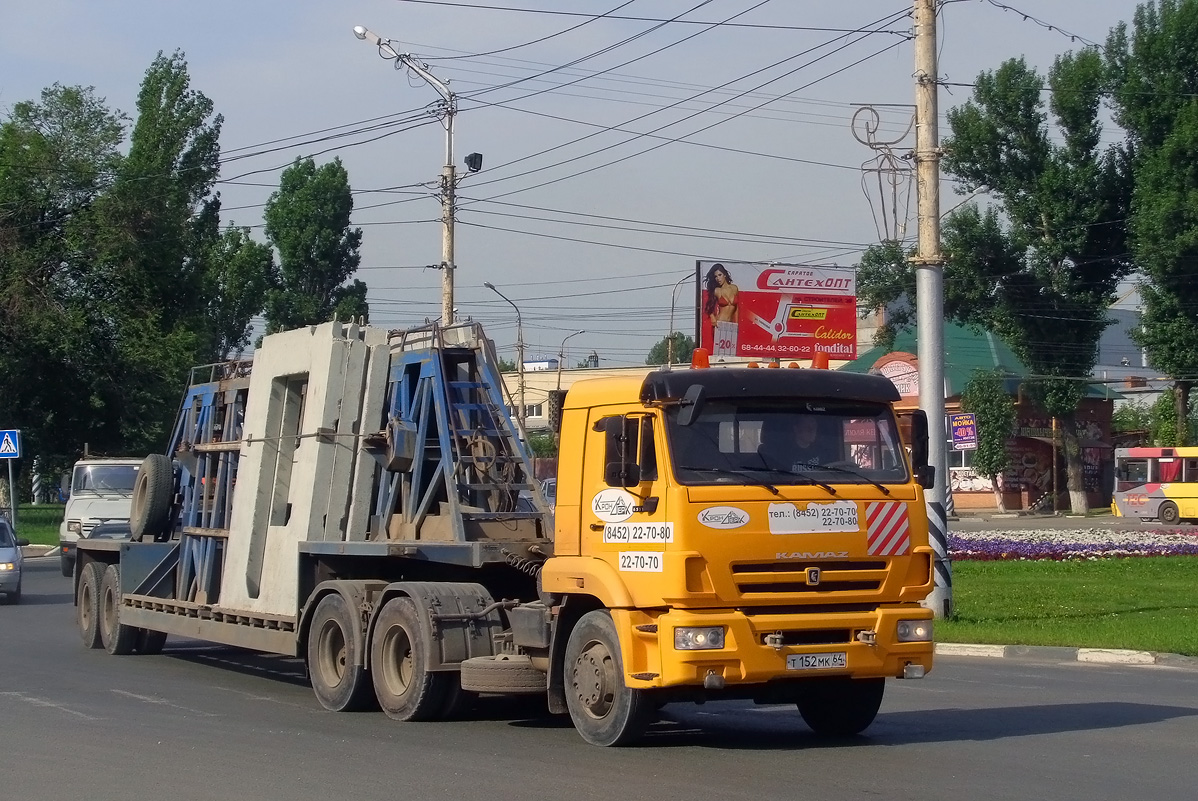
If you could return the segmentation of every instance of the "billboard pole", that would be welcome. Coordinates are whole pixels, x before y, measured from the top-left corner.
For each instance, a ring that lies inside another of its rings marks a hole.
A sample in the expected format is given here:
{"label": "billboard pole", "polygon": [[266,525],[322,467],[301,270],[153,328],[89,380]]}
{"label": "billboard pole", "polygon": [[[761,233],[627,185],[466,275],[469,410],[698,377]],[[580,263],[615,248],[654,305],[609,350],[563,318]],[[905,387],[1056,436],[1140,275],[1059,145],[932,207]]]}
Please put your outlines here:
{"label": "billboard pole", "polygon": [[946,490],[948,485],[946,415],[943,347],[944,343],[943,258],[940,248],[939,162],[941,155],[938,140],[938,84],[936,14],[936,0],[915,0],[916,112],[916,141],[918,232],[918,255],[912,259],[916,269],[919,382],[920,408],[926,413],[929,427],[929,461],[935,468],[935,486],[925,494],[929,524],[929,538],[935,554],[933,591],[924,602],[939,618],[953,615],[951,564],[947,544]]}

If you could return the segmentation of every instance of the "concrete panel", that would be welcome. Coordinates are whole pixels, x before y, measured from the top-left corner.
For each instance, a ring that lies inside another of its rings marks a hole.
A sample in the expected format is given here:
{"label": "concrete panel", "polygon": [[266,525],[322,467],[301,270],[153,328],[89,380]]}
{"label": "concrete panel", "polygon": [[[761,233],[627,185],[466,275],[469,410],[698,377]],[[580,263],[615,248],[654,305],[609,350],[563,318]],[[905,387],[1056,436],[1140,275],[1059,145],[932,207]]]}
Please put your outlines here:
{"label": "concrete panel", "polygon": [[[360,433],[369,434],[382,429],[384,425],[387,406],[386,388],[390,369],[390,355],[386,332],[380,329],[367,329],[365,341],[369,350],[366,360],[366,369],[363,384]],[[378,464],[374,457],[362,448],[359,439],[356,451],[345,531],[345,540],[365,540],[371,509],[371,498]]]}

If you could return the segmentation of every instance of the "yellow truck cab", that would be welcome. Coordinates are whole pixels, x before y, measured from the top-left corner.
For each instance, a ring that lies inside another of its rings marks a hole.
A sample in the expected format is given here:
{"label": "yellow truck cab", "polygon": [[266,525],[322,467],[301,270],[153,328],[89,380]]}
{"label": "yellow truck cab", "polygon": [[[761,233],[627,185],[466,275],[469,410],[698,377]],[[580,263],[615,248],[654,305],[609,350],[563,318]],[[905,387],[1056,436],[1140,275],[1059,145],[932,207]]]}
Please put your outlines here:
{"label": "yellow truck cab", "polygon": [[[900,395],[886,378],[817,370],[732,368],[660,371],[642,380],[604,378],[573,385],[562,412],[554,554],[541,571],[542,588],[569,607],[593,598],[591,614],[611,615],[619,653],[605,654],[598,635],[580,664],[565,664],[565,692],[573,714],[596,718],[596,739],[617,741],[637,727],[643,693],[652,701],[737,697],[793,702],[817,732],[856,733],[873,721],[882,697],[884,678],[920,678],[932,667],[932,612],[919,605],[932,588],[932,564],[921,478],[926,476],[926,425],[915,424],[915,468],[910,464],[892,407]],[[620,665],[619,676],[604,672],[603,659]]]}

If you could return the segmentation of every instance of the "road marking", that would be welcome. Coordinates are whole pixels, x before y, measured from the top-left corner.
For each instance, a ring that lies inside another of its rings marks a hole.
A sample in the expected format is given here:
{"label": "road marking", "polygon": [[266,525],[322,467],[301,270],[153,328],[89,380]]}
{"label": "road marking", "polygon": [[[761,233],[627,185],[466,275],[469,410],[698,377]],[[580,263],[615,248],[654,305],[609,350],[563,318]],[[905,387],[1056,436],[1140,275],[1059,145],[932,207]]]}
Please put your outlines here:
{"label": "road marking", "polygon": [[114,689],[110,689],[113,693],[154,705],[166,706],[188,712],[205,717],[217,717],[217,714],[202,711],[179,705],[160,698],[142,695],[122,690]]}
{"label": "road marking", "polygon": [[20,692],[5,691],[7,692],[0,692],[0,696],[9,696],[34,706],[52,708],[86,720],[94,721],[100,719],[72,709],[64,705],[42,698],[26,695]]}

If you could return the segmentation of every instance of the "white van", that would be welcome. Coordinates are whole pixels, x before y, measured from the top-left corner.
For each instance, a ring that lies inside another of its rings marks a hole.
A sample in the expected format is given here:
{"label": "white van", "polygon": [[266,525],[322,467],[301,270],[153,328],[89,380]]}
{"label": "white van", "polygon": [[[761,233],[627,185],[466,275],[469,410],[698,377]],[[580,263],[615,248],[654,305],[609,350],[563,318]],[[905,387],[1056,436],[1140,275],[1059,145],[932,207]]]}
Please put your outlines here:
{"label": "white van", "polygon": [[62,574],[69,577],[74,573],[76,543],[80,537],[86,537],[96,525],[106,522],[128,522],[134,484],[142,459],[97,459],[83,459],[74,465],[70,491],[60,529],[60,554]]}

